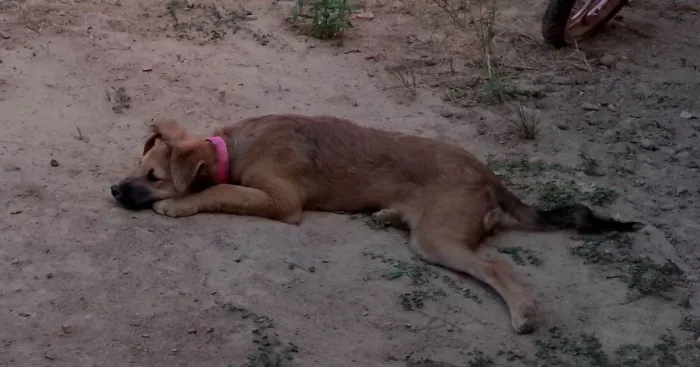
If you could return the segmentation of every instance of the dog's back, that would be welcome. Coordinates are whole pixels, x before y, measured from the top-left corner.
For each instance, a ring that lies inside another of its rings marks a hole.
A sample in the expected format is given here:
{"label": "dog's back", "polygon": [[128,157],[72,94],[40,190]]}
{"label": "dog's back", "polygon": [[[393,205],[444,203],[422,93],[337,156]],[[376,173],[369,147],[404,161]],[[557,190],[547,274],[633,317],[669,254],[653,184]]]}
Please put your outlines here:
{"label": "dog's back", "polygon": [[354,211],[373,210],[390,207],[394,204],[424,194],[428,189],[436,188],[482,186],[496,178],[485,166],[469,153],[459,148],[434,140],[393,132],[364,127],[344,119],[329,116],[267,115],[243,120],[221,132],[229,137],[233,154],[234,180],[245,185],[245,173],[251,166],[258,165],[263,161],[274,160],[284,167],[295,171],[295,177],[305,194],[305,208],[313,210],[336,211]]}

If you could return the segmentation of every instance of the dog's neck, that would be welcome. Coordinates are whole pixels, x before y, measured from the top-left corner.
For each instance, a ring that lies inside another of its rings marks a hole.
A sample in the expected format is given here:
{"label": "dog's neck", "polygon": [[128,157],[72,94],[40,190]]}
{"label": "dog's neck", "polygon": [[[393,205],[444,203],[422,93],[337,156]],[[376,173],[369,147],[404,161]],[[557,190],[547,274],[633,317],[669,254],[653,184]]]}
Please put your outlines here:
{"label": "dog's neck", "polygon": [[226,143],[222,137],[218,136],[214,136],[206,139],[212,146],[215,151],[216,161],[216,180],[218,184],[227,183],[230,181],[229,175],[229,167],[230,169],[228,149]]}

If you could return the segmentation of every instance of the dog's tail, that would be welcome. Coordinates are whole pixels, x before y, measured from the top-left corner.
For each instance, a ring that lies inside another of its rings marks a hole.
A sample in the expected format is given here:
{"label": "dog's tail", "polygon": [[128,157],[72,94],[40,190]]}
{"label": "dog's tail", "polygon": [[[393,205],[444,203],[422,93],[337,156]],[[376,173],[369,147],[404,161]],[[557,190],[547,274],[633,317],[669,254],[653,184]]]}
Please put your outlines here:
{"label": "dog's tail", "polygon": [[529,229],[543,231],[559,229],[573,229],[583,233],[628,232],[638,231],[646,225],[642,223],[619,221],[609,217],[597,215],[588,207],[579,203],[561,206],[548,210],[539,209],[524,203],[513,193],[501,184],[495,189],[498,206],[507,214],[512,217],[521,225]]}

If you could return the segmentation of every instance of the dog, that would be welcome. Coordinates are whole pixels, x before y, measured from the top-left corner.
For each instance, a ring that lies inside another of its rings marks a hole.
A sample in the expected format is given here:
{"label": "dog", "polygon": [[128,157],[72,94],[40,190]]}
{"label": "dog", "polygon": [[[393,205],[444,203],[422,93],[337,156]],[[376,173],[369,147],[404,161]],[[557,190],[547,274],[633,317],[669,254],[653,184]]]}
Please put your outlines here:
{"label": "dog", "polygon": [[537,324],[536,299],[517,278],[511,266],[503,260],[486,255],[479,249],[483,239],[509,223],[531,230],[575,229],[581,232],[598,233],[610,231],[633,232],[645,226],[638,222],[624,222],[596,214],[581,203],[548,210],[541,210],[526,204],[508,190],[495,174],[468,151],[436,140],[367,127],[337,117],[276,114],[244,119],[214,132],[210,138],[191,137],[176,121],[164,121],[152,125],[152,134],[145,143],[139,166],[132,174],[110,188],[112,196],[125,208],[135,210],[151,208],[159,214],[171,217],[183,217],[205,212],[257,216],[296,225],[300,225],[303,210],[338,212],[373,212],[378,220],[404,223],[410,231],[409,247],[422,261],[473,276],[496,290],[508,306],[512,329],[519,334],[535,331]]}

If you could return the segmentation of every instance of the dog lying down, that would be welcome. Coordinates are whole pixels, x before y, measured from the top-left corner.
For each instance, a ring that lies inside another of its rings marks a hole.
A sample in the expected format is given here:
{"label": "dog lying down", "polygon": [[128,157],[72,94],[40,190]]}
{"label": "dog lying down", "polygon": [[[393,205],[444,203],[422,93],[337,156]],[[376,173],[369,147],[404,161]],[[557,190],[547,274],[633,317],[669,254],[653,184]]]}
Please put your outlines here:
{"label": "dog lying down", "polygon": [[365,127],[343,119],[328,116],[267,115],[245,119],[216,131],[210,138],[191,137],[177,122],[169,121],[154,124],[152,136],[145,143],[140,164],[135,172],[111,188],[112,195],[125,208],[136,210],[150,208],[162,215],[180,217],[206,212],[257,216],[299,225],[303,210],[338,212],[374,212],[377,219],[391,222],[398,219],[410,229],[410,249],[424,261],[470,275],[493,287],[504,299],[509,309],[513,330],[518,333],[529,333],[536,328],[536,303],[532,293],[525,289],[508,263],[479,251],[481,241],[503,224],[533,230],[575,229],[582,232],[637,231],[643,227],[643,223],[619,221],[594,214],[588,207],[578,204],[543,211],[525,204],[503,185],[494,173],[466,150],[435,140]]}

